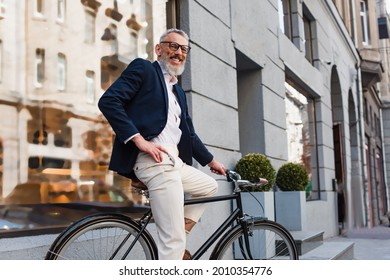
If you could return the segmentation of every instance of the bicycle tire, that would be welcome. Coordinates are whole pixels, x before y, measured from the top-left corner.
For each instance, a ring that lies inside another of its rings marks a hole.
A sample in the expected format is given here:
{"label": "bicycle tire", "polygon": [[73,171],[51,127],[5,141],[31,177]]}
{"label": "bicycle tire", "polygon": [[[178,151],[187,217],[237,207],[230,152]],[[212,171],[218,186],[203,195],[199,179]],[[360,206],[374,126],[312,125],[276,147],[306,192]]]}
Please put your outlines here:
{"label": "bicycle tire", "polygon": [[226,259],[245,260],[250,259],[273,260],[298,260],[299,258],[298,251],[294,240],[289,231],[279,224],[269,220],[257,220],[252,223],[247,221],[248,225],[250,249],[252,256],[251,258],[244,246],[244,236],[243,229],[240,225],[236,225],[231,231],[221,238],[209,258],[220,260]]}
{"label": "bicycle tire", "polygon": [[[131,250],[126,257],[124,254],[140,231],[140,225],[132,219],[124,215],[116,214],[98,214],[84,218],[70,226],[58,236],[49,249],[45,258],[47,260],[58,260],[62,259],[73,260],[97,260],[118,259],[135,259],[139,260],[148,259],[158,259],[157,248],[153,239],[145,229],[142,233]],[[122,241],[125,242],[123,247],[118,248]],[[116,249],[118,253],[113,255]]]}

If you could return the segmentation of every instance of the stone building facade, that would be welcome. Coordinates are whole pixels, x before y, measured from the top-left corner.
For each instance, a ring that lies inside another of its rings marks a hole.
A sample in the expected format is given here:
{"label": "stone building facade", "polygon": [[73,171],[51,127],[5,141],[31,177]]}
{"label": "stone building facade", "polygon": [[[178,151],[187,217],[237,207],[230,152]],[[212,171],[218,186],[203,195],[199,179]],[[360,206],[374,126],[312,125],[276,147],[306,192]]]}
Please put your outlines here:
{"label": "stone building facade", "polygon": [[[359,85],[361,92],[360,114],[357,123],[361,123],[362,131],[361,135],[363,146],[361,146],[362,162],[359,166],[362,176],[357,172],[352,171],[352,178],[359,176],[363,177],[363,184],[356,184],[353,180],[348,197],[348,217],[353,227],[367,226],[371,227],[380,224],[388,211],[389,203],[386,169],[386,138],[383,133],[383,129],[386,125],[386,120],[382,117],[389,94],[388,85],[388,61],[386,47],[389,41],[388,20],[385,1],[370,1],[360,0],[358,1],[334,1],[340,11],[344,11],[341,15],[351,37],[354,41],[361,60],[358,66],[359,70]],[[355,124],[350,121],[350,128]],[[355,24],[346,24],[352,22]]]}

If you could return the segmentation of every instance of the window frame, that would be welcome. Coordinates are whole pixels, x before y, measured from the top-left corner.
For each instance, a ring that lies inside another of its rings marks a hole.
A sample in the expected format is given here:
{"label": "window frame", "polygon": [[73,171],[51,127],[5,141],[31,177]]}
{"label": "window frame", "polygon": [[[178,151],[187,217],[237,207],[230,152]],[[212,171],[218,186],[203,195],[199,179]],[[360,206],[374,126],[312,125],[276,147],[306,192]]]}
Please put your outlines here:
{"label": "window frame", "polygon": [[66,0],[57,0],[57,21],[61,23],[65,22],[66,10]]}
{"label": "window frame", "polygon": [[40,88],[43,87],[44,82],[45,78],[45,49],[41,48],[37,48],[36,50],[35,61],[35,68],[34,66],[35,74],[35,79],[34,83],[36,88]]}
{"label": "window frame", "polygon": [[279,8],[281,8],[281,10],[279,10],[279,19],[280,27],[283,33],[293,42],[293,38],[292,34],[293,34],[292,28],[293,30],[292,23],[292,15],[291,4],[291,0],[279,0]]}
{"label": "window frame", "polygon": [[[311,177],[312,185],[312,196],[311,200],[319,200],[321,195],[320,186],[320,179],[318,157],[319,159],[317,124],[317,100],[304,90],[295,82],[291,78],[287,78],[285,83],[286,97],[286,113],[288,113],[287,107],[288,91],[293,90],[300,94],[302,99],[303,98],[307,100],[306,111],[307,119],[305,124],[302,118],[302,123],[298,122],[294,123],[302,132],[302,152],[299,163],[304,165],[306,170]],[[305,159],[305,152],[310,151],[309,160]],[[286,114],[286,126],[291,128],[288,122],[289,118]],[[290,161],[291,150],[288,146],[288,156]],[[289,140],[288,130],[287,133],[287,140]],[[301,134],[297,131],[296,135]],[[308,140],[307,142],[307,136],[309,137]]]}
{"label": "window frame", "polygon": [[3,65],[4,53],[3,46],[3,42],[0,38],[0,84],[2,84],[3,80]]}
{"label": "window frame", "polygon": [[60,91],[65,91],[66,89],[67,67],[66,56],[62,53],[58,53],[57,60],[57,89]]}
{"label": "window frame", "polygon": [[95,72],[91,70],[87,70],[85,75],[86,89],[86,98],[88,103],[94,103],[95,101],[96,83],[95,85],[96,80],[96,76]]}
{"label": "window frame", "polygon": [[34,0],[34,17],[39,18],[44,18],[45,16],[45,0]]}
{"label": "window frame", "polygon": [[85,17],[84,36],[84,42],[88,44],[94,44],[96,40],[95,38],[96,36],[95,24],[96,22],[96,14],[86,9],[85,12]]}
{"label": "window frame", "polygon": [[368,5],[367,0],[360,0],[360,13],[362,36],[362,44],[365,45],[369,45],[370,43],[369,24],[369,16]]}
{"label": "window frame", "polygon": [[6,16],[6,7],[5,0],[0,0],[0,19],[4,19]]}

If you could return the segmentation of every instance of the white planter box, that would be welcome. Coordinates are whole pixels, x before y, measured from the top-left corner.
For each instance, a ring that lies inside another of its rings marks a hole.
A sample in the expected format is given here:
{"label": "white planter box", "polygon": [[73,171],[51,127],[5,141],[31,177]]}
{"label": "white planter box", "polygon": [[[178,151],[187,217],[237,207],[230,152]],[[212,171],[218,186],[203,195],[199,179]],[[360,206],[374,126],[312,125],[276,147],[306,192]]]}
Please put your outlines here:
{"label": "white planter box", "polygon": [[274,191],[268,191],[266,192],[252,192],[250,193],[246,192],[242,192],[241,194],[244,213],[256,217],[265,217],[271,220],[275,221],[274,206]]}
{"label": "white planter box", "polygon": [[[265,217],[270,220],[275,221],[274,208],[274,191],[268,191],[266,192],[252,192],[250,193],[246,192],[242,192],[241,195],[244,213],[250,216],[259,217]],[[239,244],[234,242],[234,252],[233,250],[234,259],[243,259]],[[261,244],[266,244],[268,243],[264,236],[260,235],[252,236],[257,239]],[[265,253],[272,255],[275,253],[273,246],[266,249],[269,250]],[[253,256],[256,259],[264,259],[268,256],[263,256],[257,255],[260,252],[256,251],[256,255]]]}
{"label": "white planter box", "polygon": [[275,193],[275,214],[276,222],[280,223],[289,230],[296,231],[306,230],[306,196],[305,191],[279,191]]}

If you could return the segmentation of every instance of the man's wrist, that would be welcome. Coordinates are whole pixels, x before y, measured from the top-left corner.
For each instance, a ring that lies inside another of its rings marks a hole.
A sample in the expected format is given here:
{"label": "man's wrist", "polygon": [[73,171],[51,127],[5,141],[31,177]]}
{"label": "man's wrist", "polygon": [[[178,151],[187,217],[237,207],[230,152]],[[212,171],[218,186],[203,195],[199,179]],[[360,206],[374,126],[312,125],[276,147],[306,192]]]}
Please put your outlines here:
{"label": "man's wrist", "polygon": [[131,136],[123,142],[126,144],[130,141],[134,139],[133,138],[141,134],[139,133],[137,133]]}
{"label": "man's wrist", "polygon": [[212,160],[208,165],[209,167],[213,167],[214,166],[216,161],[214,160],[216,159],[212,159]]}

